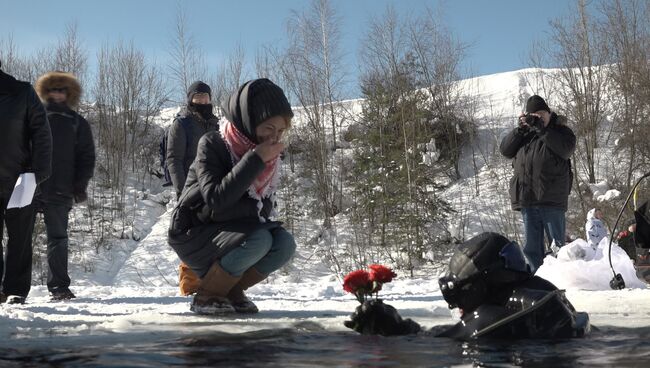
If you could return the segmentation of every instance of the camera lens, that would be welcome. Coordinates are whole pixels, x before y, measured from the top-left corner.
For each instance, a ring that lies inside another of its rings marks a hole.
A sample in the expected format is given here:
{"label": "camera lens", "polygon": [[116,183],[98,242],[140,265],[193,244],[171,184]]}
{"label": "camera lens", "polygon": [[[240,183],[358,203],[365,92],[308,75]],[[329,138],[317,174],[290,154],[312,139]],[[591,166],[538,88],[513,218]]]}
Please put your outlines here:
{"label": "camera lens", "polygon": [[525,117],[525,121],[528,125],[532,125],[536,117],[533,115],[526,115]]}

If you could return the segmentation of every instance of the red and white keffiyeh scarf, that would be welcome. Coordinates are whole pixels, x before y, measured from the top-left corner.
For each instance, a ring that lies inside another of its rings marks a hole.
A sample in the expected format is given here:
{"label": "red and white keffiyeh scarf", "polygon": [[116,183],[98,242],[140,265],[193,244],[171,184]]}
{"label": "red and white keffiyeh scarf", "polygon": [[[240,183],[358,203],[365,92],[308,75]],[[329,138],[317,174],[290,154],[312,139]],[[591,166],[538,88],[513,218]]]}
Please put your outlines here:
{"label": "red and white keffiyeh scarf", "polygon": [[[269,197],[275,193],[279,180],[280,172],[279,167],[281,162],[280,155],[279,155],[267,162],[264,170],[254,181],[248,189],[249,196],[259,201],[263,198]],[[255,148],[256,144],[254,143],[236,128],[233,123],[224,118],[220,124],[220,132],[225,142],[230,154],[233,165],[240,161],[244,154],[250,150]]]}

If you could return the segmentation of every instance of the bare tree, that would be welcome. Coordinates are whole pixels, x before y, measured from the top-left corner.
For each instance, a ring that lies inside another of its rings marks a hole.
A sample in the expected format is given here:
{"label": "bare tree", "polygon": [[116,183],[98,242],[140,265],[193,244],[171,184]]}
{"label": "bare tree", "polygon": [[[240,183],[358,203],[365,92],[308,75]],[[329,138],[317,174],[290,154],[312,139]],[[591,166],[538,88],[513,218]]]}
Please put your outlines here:
{"label": "bare tree", "polygon": [[602,10],[604,17],[603,25],[599,28],[604,34],[603,38],[607,43],[608,53],[612,59],[610,71],[612,87],[614,93],[610,93],[611,104],[616,107],[612,112],[614,123],[612,127],[619,142],[619,150],[626,153],[627,167],[625,178],[626,187],[630,187],[635,172],[647,166],[650,161],[650,147],[646,138],[650,132],[647,126],[647,122],[650,117],[650,102],[648,98],[650,67],[648,63],[650,56],[648,49],[650,42],[650,14],[647,2],[634,0],[628,1],[615,0],[604,4]]}
{"label": "bare tree", "polygon": [[225,60],[221,62],[218,68],[216,79],[213,86],[213,100],[217,103],[221,103],[244,82],[245,74],[244,70],[246,57],[244,49],[241,44],[238,44]]}
{"label": "bare tree", "polygon": [[314,180],[319,213],[324,219],[324,226],[330,229],[332,217],[340,211],[340,186],[336,182],[341,180],[335,173],[332,155],[336,147],[337,124],[337,113],[334,102],[338,98],[343,79],[344,69],[340,62],[340,27],[338,17],[327,0],[314,0],[306,12],[294,12],[287,25],[289,44],[287,52],[280,57],[284,60],[278,63],[289,91],[301,107],[300,114],[307,124],[308,133],[303,136],[303,152],[308,156],[307,175]]}
{"label": "bare tree", "polygon": [[77,23],[66,24],[63,36],[59,39],[54,51],[52,65],[54,70],[59,70],[72,73],[76,76],[82,86],[84,87],[87,70],[87,54],[86,50],[83,46],[79,37]]}
{"label": "bare tree", "polygon": [[18,49],[13,40],[13,36],[9,35],[7,39],[0,40],[0,56],[3,62],[3,69],[11,74],[18,79],[34,83],[38,77],[48,71],[54,70],[54,60],[52,57],[56,49],[54,46],[48,46],[35,51],[34,54],[24,56],[20,54]]}
{"label": "bare tree", "polygon": [[171,41],[169,53],[172,59],[169,68],[171,78],[175,83],[174,89],[177,103],[184,103],[186,99],[186,92],[191,83],[195,81],[207,78],[207,69],[203,52],[196,44],[192,35],[188,27],[188,18],[184,9],[180,3],[178,3],[174,32]]}
{"label": "bare tree", "polygon": [[[128,214],[124,212],[128,200],[136,200],[128,197],[127,180],[128,173],[134,173],[142,181],[150,171],[154,157],[146,146],[151,147],[152,140],[151,135],[160,133],[154,131],[152,125],[153,119],[167,100],[167,96],[160,72],[153,66],[148,64],[142,51],[136,49],[133,43],[125,44],[121,42],[112,47],[105,46],[99,51],[97,77],[93,92],[96,103],[94,114],[97,131],[96,137],[99,148],[99,157],[97,169],[101,186],[110,190],[110,194],[105,192],[101,198],[117,204],[111,208],[110,214],[106,214],[101,218],[119,219],[121,223],[121,236],[125,236],[133,224],[135,212]],[[106,206],[101,206],[102,211]]]}
{"label": "bare tree", "polygon": [[2,64],[2,69],[8,73],[11,74],[20,79],[23,79],[20,70],[24,62],[20,56],[12,34],[10,34],[5,38],[0,38],[0,61]]}
{"label": "bare tree", "polygon": [[459,165],[461,150],[469,136],[473,134],[474,128],[470,122],[474,120],[471,115],[474,110],[468,109],[463,111],[463,99],[461,90],[456,82],[460,79],[460,64],[464,56],[466,46],[454,38],[452,33],[446,29],[439,19],[430,9],[426,13],[412,19],[405,25],[409,47],[412,51],[415,64],[418,70],[420,80],[417,84],[427,90],[430,96],[429,109],[433,114],[437,128],[436,141],[441,147],[445,159],[453,168],[451,179],[460,179],[460,172]]}
{"label": "bare tree", "polygon": [[606,113],[605,95],[607,83],[607,53],[603,46],[604,42],[595,28],[595,23],[588,13],[585,0],[578,0],[576,12],[567,21],[559,20],[551,21],[553,48],[550,52],[561,68],[559,75],[560,89],[559,87],[560,107],[567,115],[574,125],[578,139],[579,148],[575,151],[579,159],[576,166],[580,171],[584,172],[590,183],[595,183],[597,179],[599,135]]}

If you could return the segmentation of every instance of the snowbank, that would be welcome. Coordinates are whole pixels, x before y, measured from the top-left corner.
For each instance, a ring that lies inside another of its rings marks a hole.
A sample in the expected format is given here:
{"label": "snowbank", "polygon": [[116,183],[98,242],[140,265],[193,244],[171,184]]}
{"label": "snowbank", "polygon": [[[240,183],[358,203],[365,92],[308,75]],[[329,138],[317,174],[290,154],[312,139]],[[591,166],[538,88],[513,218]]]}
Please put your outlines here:
{"label": "snowbank", "polygon": [[[554,283],[558,288],[565,289],[600,290],[610,290],[609,282],[614,276],[609,264],[609,240],[606,236],[601,241],[596,249],[592,249],[583,239],[578,239],[561,248],[556,258],[550,255],[544,259],[544,263],[538,270],[536,274]],[[633,264],[624,250],[615,243],[612,243],[612,264],[615,271],[623,276],[627,288],[648,288],[646,284],[637,278]]]}

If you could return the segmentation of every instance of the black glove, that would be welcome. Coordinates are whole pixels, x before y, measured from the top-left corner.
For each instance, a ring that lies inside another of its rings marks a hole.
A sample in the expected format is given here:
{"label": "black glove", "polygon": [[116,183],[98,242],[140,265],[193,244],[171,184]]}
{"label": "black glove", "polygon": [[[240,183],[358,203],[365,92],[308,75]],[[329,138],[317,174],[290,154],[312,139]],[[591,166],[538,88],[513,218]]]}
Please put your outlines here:
{"label": "black glove", "polygon": [[358,306],[349,321],[344,321],[345,326],[358,332],[365,335],[379,335],[388,336],[414,334],[421,330],[420,325],[410,319],[403,320],[395,308],[378,300],[366,300],[362,305]]}
{"label": "black glove", "polygon": [[518,125],[516,129],[519,134],[525,135],[530,132],[530,126],[528,125],[520,119],[518,122]]}
{"label": "black glove", "polygon": [[87,192],[85,191],[81,191],[73,193],[73,195],[75,203],[80,203],[85,202],[88,198]]}

